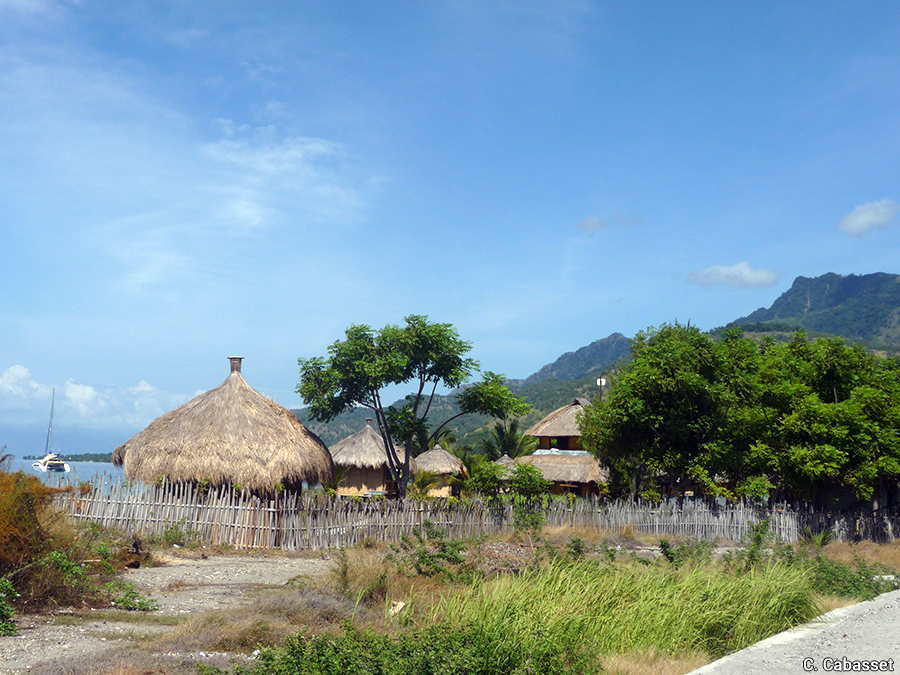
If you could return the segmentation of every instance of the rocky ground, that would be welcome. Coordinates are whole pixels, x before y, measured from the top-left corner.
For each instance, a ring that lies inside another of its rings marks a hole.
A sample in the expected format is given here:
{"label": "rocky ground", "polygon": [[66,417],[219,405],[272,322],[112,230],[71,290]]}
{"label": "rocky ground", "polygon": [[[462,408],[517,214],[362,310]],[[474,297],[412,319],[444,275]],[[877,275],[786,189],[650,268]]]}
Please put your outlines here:
{"label": "rocky ground", "polygon": [[[122,579],[133,583],[141,594],[158,602],[159,610],[153,614],[176,616],[213,609],[236,608],[248,602],[247,594],[261,585],[283,585],[296,578],[323,578],[335,564],[327,556],[295,557],[280,554],[260,555],[210,555],[194,549],[154,556],[162,564],[127,570]],[[104,652],[123,649],[135,635],[172,629],[161,623],[135,623],[102,619],[76,622],[66,626],[64,620],[71,610],[62,610],[54,615],[16,616],[20,635],[0,638],[0,675],[31,672],[64,674],[70,670],[70,665],[88,657],[95,658]],[[216,665],[226,665],[232,659],[230,655],[200,653],[187,655],[168,655],[173,659],[201,660]]]}

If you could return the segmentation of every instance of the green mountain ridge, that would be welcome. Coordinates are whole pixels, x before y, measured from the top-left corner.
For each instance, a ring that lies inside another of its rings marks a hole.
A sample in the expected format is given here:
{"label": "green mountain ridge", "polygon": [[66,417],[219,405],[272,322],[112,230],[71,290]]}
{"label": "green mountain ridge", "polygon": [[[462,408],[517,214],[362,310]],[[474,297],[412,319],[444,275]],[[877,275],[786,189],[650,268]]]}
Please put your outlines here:
{"label": "green mountain ridge", "polygon": [[736,320],[732,325],[792,324],[805,330],[887,345],[900,344],[900,275],[877,273],[858,276],[829,273],[815,278],[797,277],[791,288],[776,299],[770,308],[761,308],[747,316]]}
{"label": "green mountain ridge", "polygon": [[[883,273],[845,276],[829,273],[813,278],[797,277],[791,288],[776,299],[770,308],[761,308],[726,325],[741,326],[747,334],[774,334],[787,340],[796,329],[804,329],[812,335],[838,336],[863,344],[871,349],[892,354],[900,353],[900,276]],[[521,420],[520,428],[526,429],[547,414],[579,396],[590,399],[600,393],[596,381],[599,376],[622,365],[630,358],[630,340],[620,333],[615,333],[563,355],[524,379],[507,381],[510,388],[534,407],[533,412]],[[294,410],[300,420],[330,445],[360,430],[372,412],[360,408],[343,414],[326,425],[309,419],[308,409]],[[485,416],[469,415],[460,417],[452,423],[459,441],[472,442],[486,432],[491,420]],[[433,429],[458,412],[454,394],[436,397],[429,419]],[[714,334],[724,329],[711,330]]]}

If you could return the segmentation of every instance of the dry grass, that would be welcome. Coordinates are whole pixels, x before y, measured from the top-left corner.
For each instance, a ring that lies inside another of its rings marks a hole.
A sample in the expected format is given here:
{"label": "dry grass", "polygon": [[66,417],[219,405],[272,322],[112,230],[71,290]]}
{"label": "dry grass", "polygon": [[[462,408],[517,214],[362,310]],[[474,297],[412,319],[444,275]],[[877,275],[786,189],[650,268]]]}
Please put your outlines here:
{"label": "dry grass", "polygon": [[604,672],[610,675],[683,675],[711,662],[710,657],[702,652],[690,652],[679,655],[671,655],[659,653],[654,649],[631,652],[627,654],[610,655],[603,658]]}
{"label": "dry grass", "polygon": [[[28,671],[31,675],[197,675],[197,662],[184,656],[152,654],[138,648],[129,646],[121,649],[112,649],[99,653],[83,655],[76,660],[67,660],[51,661],[35,666]],[[220,656],[205,660],[208,663],[222,667],[229,665],[230,657]]]}
{"label": "dry grass", "polygon": [[821,614],[825,614],[839,608],[857,604],[857,600],[854,598],[830,595],[820,595],[816,598],[818,607],[821,611]]}
{"label": "dry grass", "polygon": [[839,543],[830,543],[821,550],[826,557],[854,566],[854,552],[868,563],[881,563],[892,569],[900,570],[900,540],[892,543],[880,544],[868,541],[855,544],[845,542]]}

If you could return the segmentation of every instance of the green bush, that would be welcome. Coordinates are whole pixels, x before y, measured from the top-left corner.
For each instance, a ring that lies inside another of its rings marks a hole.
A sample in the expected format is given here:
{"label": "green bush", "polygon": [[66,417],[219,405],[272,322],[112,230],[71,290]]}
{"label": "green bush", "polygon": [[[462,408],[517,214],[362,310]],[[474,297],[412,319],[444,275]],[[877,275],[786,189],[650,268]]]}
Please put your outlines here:
{"label": "green bush", "polygon": [[[545,640],[539,650],[525,650],[502,634],[489,632],[472,626],[453,627],[445,623],[404,632],[393,638],[368,631],[360,632],[348,621],[339,635],[301,636],[290,638],[286,646],[278,650],[264,650],[252,667],[235,666],[232,675],[285,675],[296,673],[307,675],[342,675],[349,673],[372,675],[523,675],[527,673],[585,675],[596,672],[596,667],[580,654],[571,653]],[[225,674],[221,669],[200,666],[200,675]]]}
{"label": "green bush", "polygon": [[111,604],[117,608],[129,611],[153,611],[159,609],[159,605],[157,601],[153,599],[149,599],[141,595],[135,588],[134,584],[118,579],[106,584],[104,588],[107,596]]}
{"label": "green bush", "polygon": [[18,634],[18,630],[12,619],[14,613],[14,609],[9,601],[19,597],[10,580],[4,577],[0,579],[0,636],[9,636]]}
{"label": "green bush", "polygon": [[465,560],[461,553],[467,547],[463,541],[446,539],[443,533],[429,520],[425,520],[422,529],[414,528],[412,537],[402,536],[399,546],[392,545],[393,553],[390,557],[402,571],[413,572],[419,575],[432,577],[445,574],[451,581],[455,575],[454,567],[464,564]]}
{"label": "green bush", "polygon": [[856,570],[845,563],[827,558],[821,555],[817,555],[808,563],[812,572],[813,587],[818,592],[824,594],[858,598],[862,600],[869,600],[880,594],[897,588],[897,577],[894,571],[882,565],[868,564],[855,555]]}

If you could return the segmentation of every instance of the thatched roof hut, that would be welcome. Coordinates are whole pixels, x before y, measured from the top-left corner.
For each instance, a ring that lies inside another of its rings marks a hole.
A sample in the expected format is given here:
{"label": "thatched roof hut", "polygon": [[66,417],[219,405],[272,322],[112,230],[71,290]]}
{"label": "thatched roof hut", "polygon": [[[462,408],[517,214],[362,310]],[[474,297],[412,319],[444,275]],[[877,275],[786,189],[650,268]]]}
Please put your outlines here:
{"label": "thatched roof hut", "polygon": [[435,497],[447,497],[454,496],[454,492],[458,492],[458,485],[450,480],[453,475],[458,474],[468,475],[468,471],[463,461],[440,446],[436,447],[423,453],[416,458],[418,471],[424,471],[434,475],[436,484],[427,491],[429,495]]}
{"label": "thatched roof hut", "polygon": [[194,482],[209,481],[212,485],[239,484],[258,494],[271,494],[281,485],[288,489],[301,489],[303,482],[314,485],[333,480],[333,464],[326,445],[289,411],[250,387],[241,374],[241,357],[231,357],[231,373],[222,384],[163,415],[113,452],[112,463],[124,467],[126,478],[152,482],[163,477],[175,482]]}
{"label": "thatched roof hut", "polygon": [[418,469],[420,471],[426,471],[432,474],[439,475],[468,474],[467,469],[463,461],[440,446],[438,446],[420,455],[416,458]]}
{"label": "thatched roof hut", "polygon": [[590,402],[584,398],[575,398],[571,403],[552,412],[531,427],[524,435],[539,438],[539,448],[544,449],[554,448],[563,449],[582,449],[580,427],[577,420],[578,416]]}
{"label": "thatched roof hut", "polygon": [[542,472],[545,479],[553,483],[551,490],[554,494],[569,492],[582,495],[597,494],[599,490],[599,486],[609,480],[609,471],[599,463],[597,459],[585,452],[535,454],[516,458],[515,463],[527,463],[538,467]]}
{"label": "thatched roof hut", "polygon": [[508,454],[504,454],[498,459],[494,461],[494,464],[499,465],[505,467],[510,467],[514,464],[514,460]]}
{"label": "thatched roof hut", "polygon": [[[374,429],[371,419],[367,419],[365,428],[330,447],[331,454],[336,467],[345,467],[347,471],[337,490],[339,495],[361,495],[373,492],[382,492],[391,493],[396,490],[396,486],[390,474],[387,452],[383,438]],[[417,473],[417,463],[415,458],[410,457],[410,475]],[[406,454],[404,449],[396,448],[399,460],[403,462]]]}

